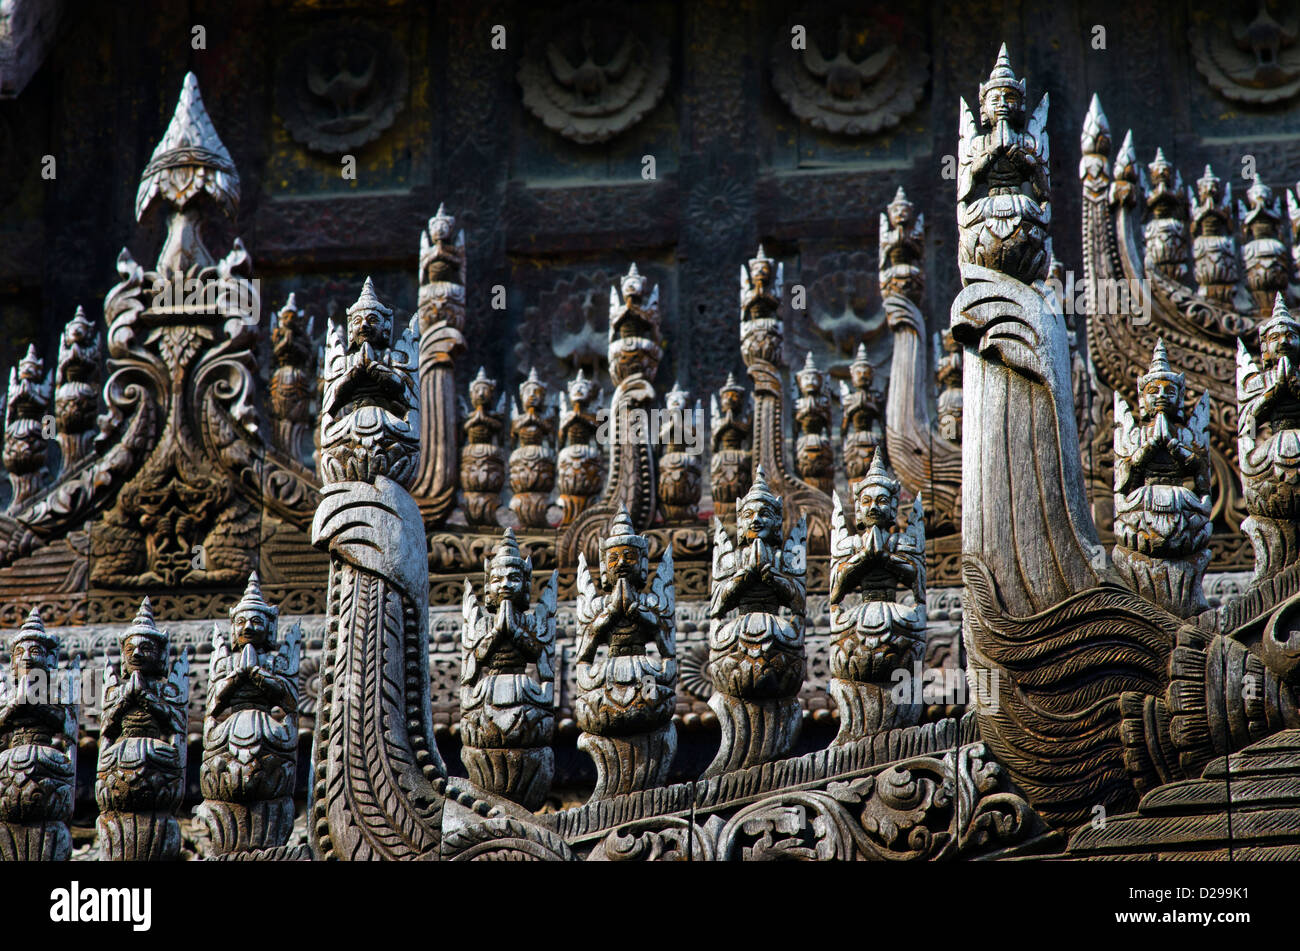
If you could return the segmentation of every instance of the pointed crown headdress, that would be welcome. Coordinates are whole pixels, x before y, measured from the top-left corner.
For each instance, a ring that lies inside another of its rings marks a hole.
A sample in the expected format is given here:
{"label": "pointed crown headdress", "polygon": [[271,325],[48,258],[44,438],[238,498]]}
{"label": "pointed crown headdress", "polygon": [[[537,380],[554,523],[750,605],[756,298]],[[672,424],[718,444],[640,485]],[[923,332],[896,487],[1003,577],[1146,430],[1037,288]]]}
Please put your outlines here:
{"label": "pointed crown headdress", "polygon": [[755,470],[753,481],[750,488],[744,497],[739,502],[738,509],[742,510],[751,503],[758,502],[774,507],[777,513],[783,518],[784,514],[783,501],[781,497],[772,492],[766,479],[766,475],[763,465],[758,465]]}

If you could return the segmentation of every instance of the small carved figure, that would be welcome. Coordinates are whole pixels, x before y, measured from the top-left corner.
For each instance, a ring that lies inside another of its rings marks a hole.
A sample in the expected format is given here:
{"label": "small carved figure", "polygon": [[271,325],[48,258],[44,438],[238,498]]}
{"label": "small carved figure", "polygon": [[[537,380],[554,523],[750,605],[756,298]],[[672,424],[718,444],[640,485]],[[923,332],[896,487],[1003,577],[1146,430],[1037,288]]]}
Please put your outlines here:
{"label": "small carved figure", "polygon": [[879,283],[882,297],[900,295],[920,304],[924,289],[924,266],[925,219],[907,197],[903,188],[899,187],[894,198],[879,218]]}
{"label": "small carved figure", "polygon": [[469,386],[470,408],[466,408],[462,427],[465,435],[460,462],[460,481],[463,491],[466,520],[472,527],[495,527],[501,489],[505,482],[505,457],[499,441],[504,428],[505,393],[497,400],[497,384],[481,367]]}
{"label": "small carved figure", "polygon": [[1138,381],[1139,403],[1137,420],[1121,394],[1115,393],[1115,533],[1114,564],[1135,592],[1144,595],[1180,617],[1190,617],[1207,609],[1200,580],[1210,559],[1211,510],[1208,417],[1208,395],[1203,393],[1189,417],[1185,410],[1185,383],[1183,374],[1172,371],[1163,342],[1157,343],[1149,370]]}
{"label": "small carved figure", "polygon": [[8,511],[17,512],[42,489],[48,477],[47,460],[47,438],[43,417],[48,413],[53,393],[53,378],[36,352],[34,344],[30,346],[16,368],[11,368],[5,407],[4,447],[2,456],[13,492]]}
{"label": "small carved figure", "polygon": [[783,501],[770,491],[761,465],[755,471],[753,484],[738,506],[735,539],[719,521],[715,521],[708,668],[714,691],[709,703],[723,727],[719,752],[704,774],[705,778],[791,755],[801,729],[802,713],[797,697],[805,676],[804,635],[805,620],[806,522],[802,517],[788,536],[783,535]]}
{"label": "small carved figure", "polygon": [[[554,754],[551,746],[554,730],[555,629],[557,577],[553,571],[534,610],[528,611],[533,570],[531,559],[522,557],[512,529],[508,527],[490,562],[483,567],[486,580],[481,607],[468,578],[465,586],[461,643],[461,758],[473,782],[532,810],[543,804],[554,774]],[[528,674],[529,665],[534,665],[535,675]]]}
{"label": "small carved figure", "polygon": [[843,412],[843,454],[845,473],[851,487],[865,476],[884,439],[882,420],[884,409],[881,395],[872,385],[874,370],[864,344],[859,344],[854,360],[849,365],[849,383],[840,382],[840,393]]}
{"label": "small carved figure", "polygon": [[60,338],[54,394],[54,413],[58,430],[57,438],[62,452],[62,472],[67,473],[78,467],[90,454],[97,431],[97,414],[100,396],[100,346],[95,326],[87,317],[83,308],[78,306],[72,320],[67,323]]}
{"label": "small carved figure", "polygon": [[1276,294],[1285,292],[1292,278],[1293,264],[1286,241],[1286,230],[1280,200],[1274,197],[1273,190],[1256,176],[1247,191],[1247,203],[1238,203],[1238,214],[1242,235],[1242,253],[1245,269],[1245,283],[1256,303],[1257,310],[1262,314],[1269,308]]}
{"label": "small carved figure", "polygon": [[1046,276],[1048,259],[1044,244],[1051,218],[1048,139],[1046,133],[1048,97],[1045,93],[1034,113],[1026,120],[1026,92],[1024,80],[1015,78],[1004,43],[988,80],[980,86],[979,126],[964,99],[961,103],[958,185],[959,260],[1000,271],[1027,284]]}
{"label": "small carved figure", "polygon": [[185,780],[189,656],[182,650],[174,661],[169,660],[169,635],[156,627],[150,602],[146,596],[134,621],[121,636],[121,661],[106,665],[95,795],[100,812],[97,824],[99,844],[106,858],[116,861],[175,860],[180,856],[181,836],[175,813],[183,801]]}
{"label": "small carved figure", "polygon": [[711,399],[711,441],[710,482],[715,516],[725,522],[734,521],[736,502],[749,489],[752,470],[752,455],[749,445],[753,422],[749,396],[745,389],[736,382],[733,375],[729,372],[726,382]]}
{"label": "small carved figure", "polygon": [[597,781],[592,801],[664,784],[676,750],[676,731],[672,719],[676,704],[677,671],[675,601],[671,548],[667,548],[652,580],[649,576],[648,539],[634,531],[630,516],[624,507],[614,519],[602,544],[598,586],[581,554],[577,566],[577,615],[579,640],[577,650],[575,716],[582,733],[577,743],[596,763]]}
{"label": "small carved figure", "polygon": [[941,389],[937,400],[938,432],[946,439],[954,443],[960,443],[962,434],[963,383],[962,378],[962,348],[954,339],[949,329],[944,329],[940,337],[942,354],[937,363],[935,377]]}
{"label": "small carved figure", "polygon": [[1193,236],[1194,275],[1201,295],[1218,301],[1229,302],[1234,294],[1239,274],[1238,252],[1231,183],[1224,183],[1207,164],[1203,176],[1197,180],[1195,197],[1191,203],[1191,232]]}
{"label": "small carved figure", "polygon": [[79,666],[75,660],[65,672],[58,669],[59,638],[47,633],[39,613],[33,610],[9,645],[11,660],[8,670],[0,670],[0,861],[65,861],[72,851],[69,824],[73,811],[78,731]]}
{"label": "small carved figure", "polygon": [[[897,521],[901,487],[876,456],[867,475],[854,489],[854,531],[849,526],[837,493],[833,515],[830,599],[832,636],[829,690],[840,714],[840,729],[834,744],[845,744],[885,730],[917,723],[924,705],[913,702],[915,690],[905,690],[905,701],[896,696],[899,670],[907,673],[901,682],[907,685],[924,653],[926,638],[924,510],[918,494],[904,524]],[[909,607],[895,602],[898,588],[912,591],[916,602]]]}
{"label": "small carved figure", "polygon": [[568,401],[561,392],[559,432],[561,447],[558,458],[557,488],[563,512],[560,524],[568,526],[600,490],[603,483],[603,455],[596,441],[600,421],[591,406],[600,399],[600,387],[581,370],[567,385]]}
{"label": "small carved figure", "polygon": [[658,483],[659,500],[666,522],[692,522],[696,519],[702,488],[702,459],[699,450],[691,451],[692,437],[699,435],[695,429],[703,424],[700,405],[697,400],[693,414],[688,405],[689,395],[676,384],[665,396],[667,415],[658,434],[658,442],[664,447],[660,460]]}
{"label": "small carved figure", "polygon": [[799,428],[795,451],[796,472],[802,479],[828,495],[834,491],[834,448],[830,438],[831,418],[831,398],[826,376],[816,365],[812,354],[808,352],[804,366],[796,375],[798,392],[795,401],[795,418]]}
{"label": "small carved figure", "polygon": [[275,440],[280,449],[292,459],[299,460],[304,440],[317,416],[317,410],[314,404],[317,373],[314,365],[316,354],[313,339],[314,320],[306,317],[297,307],[295,295],[291,293],[278,315],[277,322],[271,333],[271,347],[276,366],[271,377],[269,389],[271,411],[275,419]]}
{"label": "small carved figure", "polygon": [[547,406],[547,388],[533,369],[519,389],[521,404],[515,403],[512,408],[511,433],[516,445],[509,459],[509,479],[512,492],[510,507],[525,528],[546,528],[549,524],[547,517],[550,495],[556,480],[556,454],[552,444],[556,426],[554,408]]}
{"label": "small carved figure", "polygon": [[1166,158],[1162,149],[1158,148],[1153,160],[1148,166],[1148,181],[1145,201],[1147,218],[1144,228],[1145,248],[1144,257],[1146,266],[1180,283],[1186,283],[1190,278],[1190,248],[1188,236],[1189,194],[1178,171]]}
{"label": "small carved figure", "polygon": [[251,853],[286,846],[292,831],[298,739],[298,674],[302,636],[297,623],[281,636],[278,631],[278,610],[263,598],[258,577],[254,571],[241,600],[230,610],[231,626],[227,635],[214,626],[205,711],[200,787],[205,798],[195,816],[206,827],[214,854]]}

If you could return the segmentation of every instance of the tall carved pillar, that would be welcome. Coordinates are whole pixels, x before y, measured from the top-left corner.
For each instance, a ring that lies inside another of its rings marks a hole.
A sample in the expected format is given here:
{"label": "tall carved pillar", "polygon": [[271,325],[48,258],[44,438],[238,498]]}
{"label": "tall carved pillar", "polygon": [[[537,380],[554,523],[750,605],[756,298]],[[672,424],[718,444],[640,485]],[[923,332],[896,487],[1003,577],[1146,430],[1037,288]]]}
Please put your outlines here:
{"label": "tall carved pillar", "polygon": [[100,813],[97,822],[98,840],[105,858],[114,861],[146,861],[177,860],[182,838],[175,813],[183,801],[185,784],[189,658],[183,649],[174,662],[169,660],[169,635],[156,627],[150,602],[146,596],[134,621],[121,636],[121,662],[107,664],[100,724],[99,753],[95,794]]}
{"label": "tall carved pillar", "polygon": [[1263,583],[1300,560],[1300,433],[1295,421],[1300,417],[1300,326],[1278,294],[1270,318],[1258,330],[1260,354],[1257,361],[1239,341],[1237,363],[1238,423],[1238,451],[1248,515],[1241,528],[1251,540],[1255,558],[1255,584]]}
{"label": "tall carved pillar", "polygon": [[463,424],[465,439],[460,456],[460,483],[463,488],[464,510],[468,525],[479,528],[493,528],[497,527],[496,512],[500,504],[500,493],[505,483],[506,469],[504,454],[500,444],[504,428],[505,393],[497,398],[497,381],[487,377],[481,366],[477,375],[469,385],[470,410]]}
{"label": "tall carved pillar", "polygon": [[1210,166],[1206,164],[1203,176],[1196,183],[1196,195],[1191,214],[1193,245],[1194,274],[1200,295],[1225,303],[1230,302],[1240,273],[1231,185],[1217,177]]}
{"label": "tall carved pillar", "polygon": [[825,374],[817,367],[811,351],[807,356],[803,367],[796,375],[798,397],[795,401],[794,414],[798,432],[795,448],[795,467],[800,478],[829,496],[834,493],[834,474],[835,462],[834,447],[830,437],[831,421],[830,392]]}
{"label": "tall carved pillar", "polygon": [[563,532],[557,547],[562,564],[575,564],[580,554],[595,557],[610,521],[625,507],[634,527],[642,531],[654,521],[657,494],[656,461],[649,428],[634,426],[636,418],[647,418],[656,396],[653,381],[663,355],[658,285],[651,288],[633,263],[617,288],[610,289],[608,344],[609,371],[615,386],[610,408],[610,466],[605,488],[598,502],[578,515]]}
{"label": "tall carved pillar", "polygon": [[581,734],[577,745],[593,758],[598,776],[592,801],[663,785],[676,751],[676,731],[672,719],[675,707],[677,675],[675,609],[671,547],[667,548],[652,580],[649,576],[648,540],[634,530],[629,511],[620,508],[600,546],[599,585],[592,576],[583,552],[579,554],[577,577],[578,596],[576,609],[579,631],[574,712]]}
{"label": "tall carved pillar", "polygon": [[457,460],[458,429],[455,384],[455,362],[465,351],[466,245],[464,231],[455,229],[455,220],[440,203],[436,215],[430,219],[420,238],[419,280],[420,284],[416,319],[419,338],[421,374],[420,378],[421,460],[412,489],[428,528],[441,524],[455,505],[458,473]]}
{"label": "tall carved pillar", "polygon": [[473,783],[534,810],[544,802],[554,774],[554,754],[551,744],[554,732],[555,624],[557,576],[553,571],[534,610],[528,611],[532,574],[531,559],[522,557],[512,529],[508,527],[485,571],[484,603],[479,602],[468,579],[465,586],[461,648],[461,758]]}
{"label": "tall carved pillar", "polygon": [[753,459],[749,444],[753,423],[753,416],[748,393],[735,380],[729,372],[726,382],[711,399],[711,438],[710,483],[715,516],[725,522],[734,522],[736,501],[748,491],[752,477]]}
{"label": "tall carved pillar", "polygon": [[62,458],[62,470],[65,474],[76,468],[90,455],[96,433],[101,383],[101,351],[95,326],[87,317],[80,305],[61,333],[55,381],[54,412]]}
{"label": "tall carved pillar", "polygon": [[850,382],[840,381],[841,402],[843,409],[843,457],[846,476],[851,487],[864,478],[884,439],[882,422],[883,408],[880,395],[872,385],[874,371],[864,344],[859,344],[854,360],[849,365]]}
{"label": "tall carved pillar", "polygon": [[252,573],[242,599],[230,610],[231,625],[228,635],[214,629],[205,714],[200,785],[204,798],[194,816],[206,827],[213,854],[282,857],[272,850],[286,846],[293,828],[298,735],[298,669],[301,652],[301,632],[297,623],[281,636],[278,631],[278,610],[263,599],[257,574]]}
{"label": "tall carved pillar", "polygon": [[346,330],[332,324],[327,335],[321,425],[322,494],[312,527],[313,544],[329,553],[327,620],[313,758],[311,836],[316,857],[347,860],[436,858],[441,840],[442,788],[446,772],[433,738],[429,690],[427,541],[419,508],[407,489],[416,474],[420,454],[419,354],[413,329],[395,329],[391,311],[379,301],[368,278],[356,303],[348,309]]}
{"label": "tall carved pillar", "polygon": [[1115,530],[1114,565],[1132,589],[1180,617],[1189,618],[1208,608],[1202,590],[1202,576],[1210,560],[1209,539],[1212,531],[1210,488],[1208,394],[1203,394],[1188,417],[1185,408],[1185,380],[1171,369],[1163,343],[1157,344],[1149,371],[1138,380],[1140,398],[1137,419],[1120,393],[1115,393]]}
{"label": "tall carved pillar", "polygon": [[783,291],[783,267],[767,256],[760,245],[757,255],[740,268],[740,331],[742,356],[754,387],[753,459],[755,467],[763,467],[770,482],[771,491],[785,500],[787,518],[792,526],[795,511],[805,520],[810,550],[826,552],[829,547],[830,494],[791,472],[787,466],[785,451],[784,387],[782,382],[784,323],[780,315]]}
{"label": "tall carved pillar", "polygon": [[720,522],[715,521],[708,668],[714,691],[708,703],[718,717],[722,730],[720,750],[703,776],[708,777],[790,756],[802,727],[802,712],[797,696],[805,677],[804,631],[805,625],[806,524],[802,516],[787,537],[783,531],[783,501],[769,489],[764,468],[758,465],[750,490],[738,505],[735,539]]}
{"label": "tall carved pillar", "polygon": [[547,405],[547,390],[534,368],[519,389],[521,404],[513,405],[511,433],[516,445],[509,458],[509,478],[512,495],[509,505],[525,528],[549,528],[547,513],[556,478],[556,454],[552,444],[556,427],[553,409]]}
{"label": "tall carved pillar", "polygon": [[11,368],[6,401],[3,458],[13,492],[8,511],[16,512],[43,487],[48,476],[47,461],[47,438],[45,434],[43,420],[49,409],[53,392],[52,375],[46,371],[44,364],[32,344],[16,368]]}
{"label": "tall carved pillar", "polygon": [[275,326],[271,333],[271,345],[275,366],[271,376],[269,389],[271,413],[274,419],[274,442],[290,459],[299,460],[305,440],[318,416],[315,403],[317,374],[315,363],[316,353],[312,338],[314,321],[298,310],[295,295],[291,293],[278,314]]}
{"label": "tall carved pillar", "polygon": [[561,445],[558,458],[557,488],[562,509],[561,526],[569,525],[601,489],[604,457],[596,438],[599,427],[598,417],[591,404],[599,401],[601,389],[580,370],[567,386],[568,401],[560,394],[559,436]]}
{"label": "tall carved pillar", "polygon": [[666,521],[691,523],[696,520],[702,489],[702,415],[700,403],[696,402],[693,414],[688,404],[689,395],[676,384],[665,397],[666,418],[657,435],[663,451],[659,461],[658,487],[659,499]]}
{"label": "tall carved pillar", "polygon": [[[905,696],[898,698],[896,672],[905,671],[904,685],[915,681],[916,667],[924,655],[926,635],[924,511],[918,495],[904,524],[898,522],[900,483],[892,477],[877,454],[867,475],[854,489],[854,531],[849,526],[837,494],[833,516],[830,601],[832,638],[829,691],[840,714],[840,729],[834,743],[839,746],[881,731],[916,724],[925,707],[913,690],[904,690]],[[912,590],[916,602],[910,607],[895,602],[898,587]],[[862,596],[856,604],[849,597],[856,592]]]}
{"label": "tall carved pillar", "polygon": [[34,609],[8,647],[12,659],[9,669],[0,671],[0,861],[67,861],[71,851],[69,824],[73,811],[78,731],[79,668],[75,660],[68,670],[58,670],[59,638],[47,633],[39,614]]}
{"label": "tall carved pillar", "polygon": [[1283,218],[1280,200],[1274,197],[1273,190],[1256,176],[1247,192],[1246,203],[1238,203],[1238,214],[1242,235],[1242,254],[1245,272],[1245,283],[1255,301],[1257,312],[1264,313],[1271,305],[1276,295],[1286,291],[1294,273],[1294,266],[1286,242],[1286,225]]}

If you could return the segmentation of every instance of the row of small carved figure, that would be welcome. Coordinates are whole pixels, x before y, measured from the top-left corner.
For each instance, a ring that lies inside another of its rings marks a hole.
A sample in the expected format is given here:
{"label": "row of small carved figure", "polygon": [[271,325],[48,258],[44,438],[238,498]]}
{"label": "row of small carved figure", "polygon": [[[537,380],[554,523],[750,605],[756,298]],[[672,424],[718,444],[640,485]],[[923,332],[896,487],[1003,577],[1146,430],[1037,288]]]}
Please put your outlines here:
{"label": "row of small carved figure", "polygon": [[[582,559],[578,571],[577,721],[582,733],[578,744],[597,764],[595,800],[664,784],[677,746],[673,714],[678,690],[672,552],[650,577],[647,539],[634,531],[625,510],[611,523],[595,573]],[[804,680],[806,530],[802,520],[785,534],[782,501],[769,490],[761,468],[738,507],[735,535],[717,523],[713,564],[709,669],[723,740],[706,777],[790,756],[803,720],[797,696]],[[300,630],[279,630],[277,609],[266,602],[253,574],[225,632],[215,629],[199,773],[203,801],[194,814],[210,856],[306,857],[306,846],[291,846],[297,761]],[[553,575],[530,610],[531,567],[508,528],[487,565],[481,602],[467,580],[462,635],[462,760],[473,783],[534,809],[546,798],[553,776],[556,580]],[[896,701],[893,673],[920,660],[925,647],[924,530],[919,499],[906,519],[898,520],[899,486],[878,459],[856,489],[852,529],[837,500],[833,539],[831,691],[840,712],[839,745],[920,720],[922,705]],[[147,597],[135,621],[121,634],[121,659],[105,668],[96,785],[98,849],[108,859],[165,860],[179,857],[182,837],[176,815],[184,796],[189,655],[170,658],[169,635],[157,627]],[[0,683],[0,859],[68,859],[78,737],[79,668],[58,669],[59,643],[34,612],[10,644],[11,665]],[[895,602],[900,586],[916,594],[914,607]]]}

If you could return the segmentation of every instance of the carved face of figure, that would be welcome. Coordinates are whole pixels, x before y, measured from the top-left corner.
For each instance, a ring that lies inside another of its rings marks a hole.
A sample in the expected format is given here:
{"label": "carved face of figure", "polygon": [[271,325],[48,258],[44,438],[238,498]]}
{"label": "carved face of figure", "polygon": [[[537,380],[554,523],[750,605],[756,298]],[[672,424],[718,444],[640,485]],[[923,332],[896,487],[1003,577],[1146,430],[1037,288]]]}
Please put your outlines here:
{"label": "carved face of figure", "polygon": [[495,386],[489,382],[476,381],[471,383],[469,390],[470,399],[473,406],[482,409],[490,408],[492,401],[495,396]]}
{"label": "carved face of figure", "polygon": [[781,512],[771,502],[761,499],[751,499],[743,504],[737,516],[738,535],[746,542],[752,542],[760,539],[771,542],[780,542],[782,521]]}
{"label": "carved face of figure", "polygon": [[1268,327],[1262,342],[1262,356],[1269,366],[1274,366],[1283,355],[1289,357],[1294,363],[1300,350],[1300,335],[1295,324],[1288,321],[1279,321]]}
{"label": "carved face of figure", "polygon": [[25,638],[15,642],[11,647],[12,665],[15,673],[20,674],[37,670],[53,670],[56,663],[56,651],[46,642],[36,638]]}
{"label": "carved face of figure", "polygon": [[637,546],[629,544],[611,545],[603,554],[603,573],[607,582],[611,584],[621,578],[626,578],[633,587],[638,588],[645,582],[645,572],[641,551]]}
{"label": "carved face of figure", "polygon": [[123,646],[123,667],[128,673],[137,671],[146,676],[157,677],[163,675],[166,656],[166,650],[161,639],[143,634],[133,634],[125,639]]}
{"label": "carved face of figure", "polygon": [[256,649],[264,647],[269,640],[274,627],[274,620],[265,612],[254,610],[247,610],[237,613],[232,623],[232,636],[234,645],[238,650],[250,644]]}
{"label": "carved face of figure", "polygon": [[493,566],[490,571],[485,588],[485,599],[489,607],[494,608],[506,602],[518,603],[522,597],[526,608],[527,595],[525,574],[520,566],[511,564]]}
{"label": "carved face of figure", "polygon": [[850,380],[854,388],[860,390],[866,390],[870,388],[874,377],[874,371],[870,363],[863,361],[856,361],[850,364],[849,370]]}
{"label": "carved face of figure", "polygon": [[538,383],[525,383],[521,388],[521,398],[525,409],[539,410],[543,408],[546,392],[545,387]]}
{"label": "carved face of figure", "polygon": [[377,348],[387,347],[388,342],[386,321],[383,315],[376,310],[362,307],[348,315],[349,338],[352,346],[359,346],[363,343],[368,343]]}
{"label": "carved face of figure", "polygon": [[739,414],[743,409],[744,391],[737,389],[725,389],[720,392],[720,406],[722,411],[728,413]]}
{"label": "carved face of figure", "polygon": [[1157,415],[1164,415],[1176,418],[1181,414],[1183,399],[1182,387],[1172,380],[1155,378],[1147,380],[1143,385],[1141,395],[1141,407],[1143,420],[1153,420]]}
{"label": "carved face of figure", "polygon": [[1016,89],[1005,86],[997,86],[985,93],[981,106],[986,122],[991,126],[1001,120],[1005,120],[1017,129],[1024,116],[1024,99],[1020,92]]}
{"label": "carved face of figure", "polygon": [[765,259],[755,259],[747,263],[751,282],[756,288],[766,288],[771,284],[773,273],[773,261]]}
{"label": "carved face of figure", "polygon": [[898,503],[897,495],[886,486],[863,482],[855,497],[855,515],[859,525],[865,528],[873,526],[885,529],[892,528],[896,520]]}

